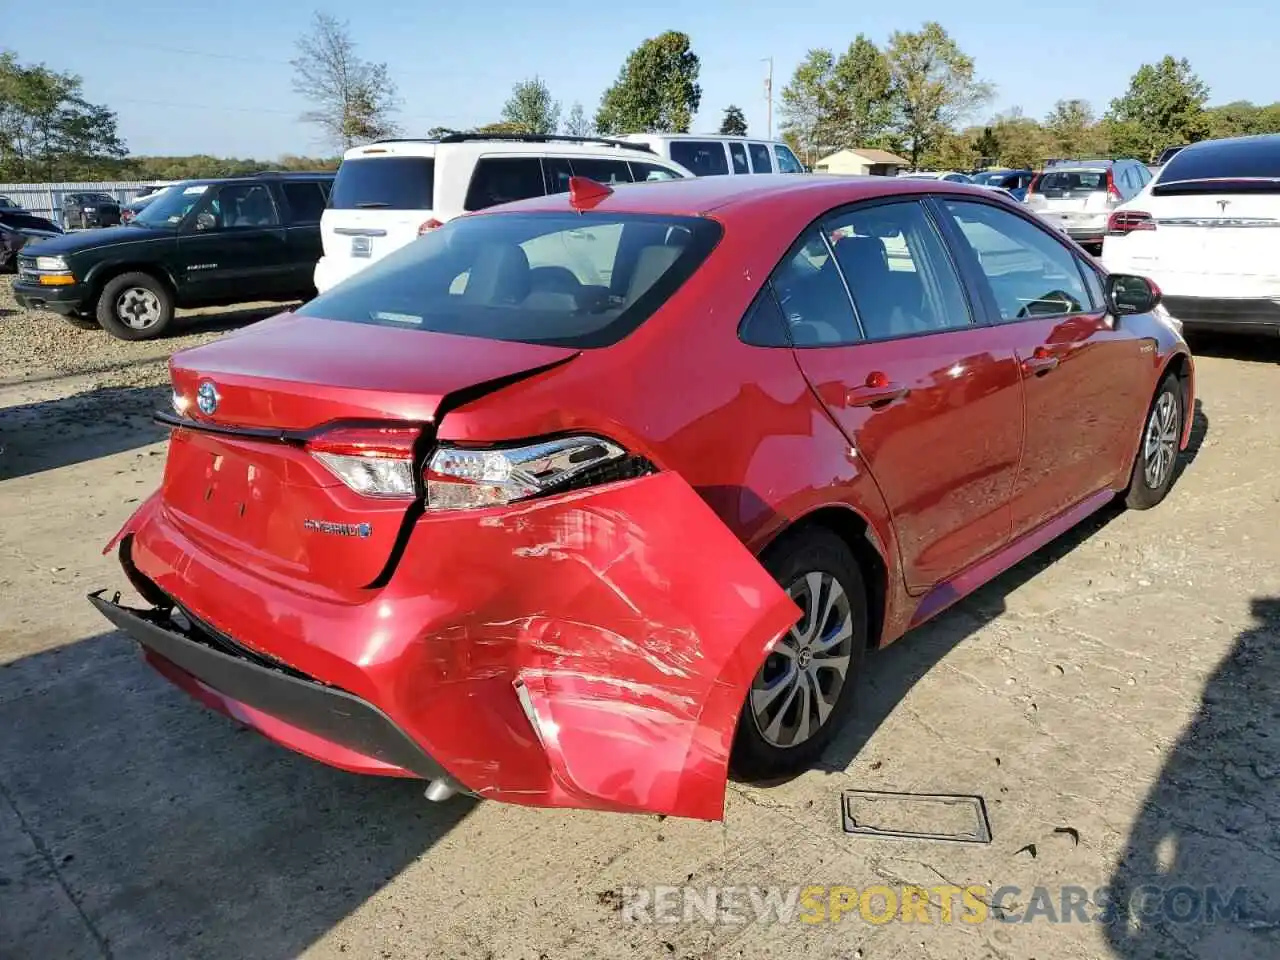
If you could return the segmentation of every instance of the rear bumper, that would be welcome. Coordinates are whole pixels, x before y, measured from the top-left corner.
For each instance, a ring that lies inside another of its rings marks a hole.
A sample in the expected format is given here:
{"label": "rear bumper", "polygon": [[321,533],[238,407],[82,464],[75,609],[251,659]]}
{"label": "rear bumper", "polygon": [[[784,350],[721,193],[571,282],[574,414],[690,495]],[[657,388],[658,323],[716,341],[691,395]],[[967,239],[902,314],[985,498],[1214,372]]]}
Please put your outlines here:
{"label": "rear bumper", "polygon": [[1185,329],[1196,330],[1250,333],[1280,333],[1280,299],[1191,297],[1165,295],[1161,301],[1171,316],[1182,322]]}
{"label": "rear bumper", "polygon": [[207,704],[236,719],[242,720],[283,744],[304,753],[314,754],[316,741],[347,749],[351,757],[331,756],[331,760],[344,759],[340,765],[358,772],[411,776],[434,780],[446,777],[445,771],[381,711],[359,698],[335,688],[326,686],[252,654],[228,638],[194,627],[184,634],[163,612],[132,610],[104,598],[101,590],[87,599],[114,625],[139,643],[154,667]]}
{"label": "rear bumper", "polygon": [[[695,492],[676,474],[661,473],[552,498],[522,508],[417,519],[387,586],[336,593],[315,584],[284,584],[203,548],[156,495],[148,500],[117,537],[125,570],[145,597],[165,595],[241,650],[304,684],[273,682],[266,696],[260,671],[239,668],[231,679],[208,671],[229,669],[225,661],[144,629],[114,610],[96,606],[128,632],[141,631],[164,673],[204,701],[307,755],[347,770],[429,777],[428,761],[469,792],[487,798],[531,805],[658,813],[712,820],[722,817],[731,740],[752,678],[772,643],[799,618],[799,609]],[[360,735],[334,730],[348,705],[366,705]],[[217,695],[217,703],[163,665],[174,666]],[[281,698],[287,686],[290,696],[316,700],[302,713]],[[389,752],[400,730],[419,751]],[[316,685],[343,696],[317,696]]]}
{"label": "rear bumper", "polygon": [[80,283],[64,286],[45,286],[19,280],[13,284],[13,293],[19,305],[26,309],[51,311],[65,316],[73,316],[83,311],[88,293],[86,285]]}

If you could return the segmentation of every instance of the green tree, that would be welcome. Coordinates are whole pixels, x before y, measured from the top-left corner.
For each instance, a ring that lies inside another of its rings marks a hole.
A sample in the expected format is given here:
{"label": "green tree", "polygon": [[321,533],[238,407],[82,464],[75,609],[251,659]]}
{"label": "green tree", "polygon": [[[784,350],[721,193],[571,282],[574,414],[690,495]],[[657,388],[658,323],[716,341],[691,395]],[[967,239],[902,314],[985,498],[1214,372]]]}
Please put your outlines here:
{"label": "green tree", "polygon": [[1265,109],[1247,101],[1238,101],[1206,109],[1205,116],[1209,136],[1219,138],[1243,136],[1264,132],[1260,127]]}
{"label": "green tree", "polygon": [[994,88],[976,78],[973,59],[964,53],[941,25],[935,22],[927,22],[915,33],[895,32],[890,38],[887,53],[900,134],[910,154],[912,166],[918,166],[921,156],[964,117],[991,99]]}
{"label": "green tree", "polygon": [[635,132],[687,132],[701,102],[702,91],[699,83],[700,59],[691,49],[689,35],[676,31],[667,31],[654,38],[648,39],[630,53],[615,82],[605,93],[596,116],[595,126],[600,133],[608,135]]}
{"label": "green tree", "polygon": [[992,126],[984,126],[973,139],[973,151],[977,166],[982,167],[992,166],[999,163],[1001,152],[1000,140]]}
{"label": "green tree", "polygon": [[462,132],[456,129],[442,126],[436,126],[429,129],[426,133],[427,139],[439,139],[446,136],[456,135]]}
{"label": "green tree", "polygon": [[996,116],[991,123],[991,129],[999,144],[999,163],[1003,166],[1017,169],[1038,167],[1049,155],[1046,134],[1036,119],[1026,117],[1021,108],[1015,107],[1005,113]]}
{"label": "green tree", "polygon": [[1208,87],[1192,70],[1188,60],[1165,56],[1157,64],[1143,64],[1133,76],[1125,95],[1113,100],[1107,117],[1119,126],[1113,129],[1124,147],[1135,150],[1139,159],[1149,160],[1163,147],[1202,140],[1209,132],[1205,108],[1209,92]]}
{"label": "green tree", "polygon": [[1058,101],[1046,117],[1043,125],[1048,137],[1050,149],[1062,157],[1078,157],[1105,152],[1106,146],[1102,139],[1092,107],[1087,101],[1076,99]]}
{"label": "green tree", "polygon": [[395,135],[399,131],[391,116],[398,109],[397,87],[390,78],[386,64],[369,62],[357,56],[348,25],[327,14],[316,12],[310,31],[296,41],[297,57],[290,62],[294,72],[293,89],[313,106],[302,115],[302,121],[321,128],[326,141],[345,150],[356,144]]}
{"label": "green tree", "polygon": [[553,99],[548,87],[540,77],[536,77],[517,83],[513,86],[511,95],[504,105],[502,112],[503,121],[524,133],[542,135],[554,134],[558,129],[561,110],[561,103]]}
{"label": "green tree", "polygon": [[42,64],[27,66],[20,63],[14,53],[0,53],[0,178],[23,181],[74,178],[93,175],[95,169],[119,160],[126,154],[125,146],[118,134],[115,114],[107,107],[90,103],[82,96],[82,79],[77,75],[55,71]]}
{"label": "green tree", "polygon": [[482,125],[469,132],[484,135],[501,135],[516,136],[528,132],[521,126],[505,120]]}
{"label": "green tree", "polygon": [[829,121],[834,142],[837,147],[882,146],[893,119],[892,85],[889,64],[883,52],[866,36],[859,34],[844,53],[835,61],[830,72],[828,98]]}
{"label": "green tree", "polygon": [[567,136],[584,137],[594,136],[595,132],[593,125],[586,115],[583,106],[580,102],[575,102],[572,106],[565,122],[563,131]]}
{"label": "green tree", "polygon": [[804,163],[810,166],[837,146],[831,123],[832,112],[830,99],[835,58],[829,49],[815,48],[809,50],[782,91],[779,105],[780,129],[783,138]]}
{"label": "green tree", "polygon": [[725,109],[719,131],[723,135],[744,136],[749,132],[744,112],[741,108],[735,105],[730,105]]}

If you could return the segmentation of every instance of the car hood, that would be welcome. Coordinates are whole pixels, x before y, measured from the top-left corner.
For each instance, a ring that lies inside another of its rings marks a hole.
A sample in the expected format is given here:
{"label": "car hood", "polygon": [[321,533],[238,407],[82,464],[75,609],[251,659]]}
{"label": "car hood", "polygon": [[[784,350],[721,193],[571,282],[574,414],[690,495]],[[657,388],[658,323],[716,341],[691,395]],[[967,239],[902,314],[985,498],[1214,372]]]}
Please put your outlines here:
{"label": "car hood", "polygon": [[175,236],[174,230],[141,226],[122,226],[56,235],[31,246],[27,252],[31,255],[50,256],[63,256],[121,243],[132,243]]}

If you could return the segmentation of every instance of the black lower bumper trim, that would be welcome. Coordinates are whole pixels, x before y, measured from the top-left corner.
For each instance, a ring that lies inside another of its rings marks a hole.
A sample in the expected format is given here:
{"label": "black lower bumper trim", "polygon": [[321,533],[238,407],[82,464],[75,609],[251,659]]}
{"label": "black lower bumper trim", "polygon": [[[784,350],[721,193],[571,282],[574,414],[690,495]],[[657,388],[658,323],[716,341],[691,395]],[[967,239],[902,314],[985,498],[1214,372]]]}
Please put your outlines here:
{"label": "black lower bumper trim", "polygon": [[1218,329],[1235,329],[1260,332],[1265,329],[1280,331],[1280,300],[1261,299],[1207,298],[1176,296],[1164,296],[1161,301],[1170,314],[1189,328]]}
{"label": "black lower bumper trim", "polygon": [[449,777],[446,771],[386,715],[367,702],[351,694],[222,651],[158,622],[168,614],[130,609],[104,598],[101,590],[87,598],[113,624],[148,649],[224,695],[328,741],[432,780]]}

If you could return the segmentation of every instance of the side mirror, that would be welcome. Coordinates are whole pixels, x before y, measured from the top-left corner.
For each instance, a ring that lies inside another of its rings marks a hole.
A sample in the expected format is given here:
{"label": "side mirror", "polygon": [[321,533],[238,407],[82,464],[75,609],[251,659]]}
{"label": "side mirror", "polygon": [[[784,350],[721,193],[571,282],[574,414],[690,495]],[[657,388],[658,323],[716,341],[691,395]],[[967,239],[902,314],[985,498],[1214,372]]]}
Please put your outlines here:
{"label": "side mirror", "polygon": [[1161,291],[1152,281],[1138,275],[1112,274],[1107,277],[1105,288],[1106,298],[1110,312],[1117,317],[1121,316],[1147,313],[1153,310],[1161,301]]}

